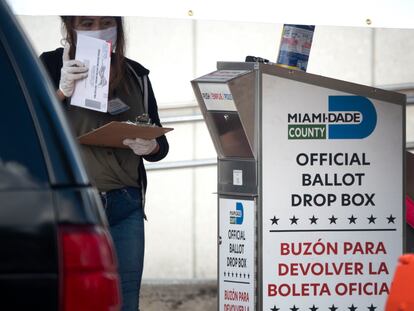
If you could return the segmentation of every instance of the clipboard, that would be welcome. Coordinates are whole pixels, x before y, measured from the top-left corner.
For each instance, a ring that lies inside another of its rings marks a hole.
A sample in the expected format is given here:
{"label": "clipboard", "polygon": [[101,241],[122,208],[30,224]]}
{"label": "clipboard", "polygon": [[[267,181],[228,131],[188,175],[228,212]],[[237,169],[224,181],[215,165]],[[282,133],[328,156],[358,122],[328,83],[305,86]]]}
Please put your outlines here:
{"label": "clipboard", "polygon": [[123,144],[123,140],[128,138],[131,139],[138,138],[149,139],[153,139],[161,136],[168,132],[173,130],[173,128],[167,128],[144,124],[137,124],[126,122],[112,121],[92,131],[77,137],[80,144],[96,146],[128,149],[129,147]]}

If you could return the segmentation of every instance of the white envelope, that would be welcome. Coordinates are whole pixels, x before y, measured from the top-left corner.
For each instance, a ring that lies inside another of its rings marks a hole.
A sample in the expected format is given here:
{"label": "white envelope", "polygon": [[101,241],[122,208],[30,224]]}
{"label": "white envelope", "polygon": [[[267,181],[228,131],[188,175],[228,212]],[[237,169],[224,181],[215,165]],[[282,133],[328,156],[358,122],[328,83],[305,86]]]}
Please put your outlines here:
{"label": "white envelope", "polygon": [[108,91],[110,71],[111,44],[103,40],[98,39],[82,35],[77,35],[77,43],[75,59],[83,62],[89,68],[88,77],[76,82],[74,92],[71,98],[71,105],[78,106],[89,109],[103,112],[107,112],[108,108]]}

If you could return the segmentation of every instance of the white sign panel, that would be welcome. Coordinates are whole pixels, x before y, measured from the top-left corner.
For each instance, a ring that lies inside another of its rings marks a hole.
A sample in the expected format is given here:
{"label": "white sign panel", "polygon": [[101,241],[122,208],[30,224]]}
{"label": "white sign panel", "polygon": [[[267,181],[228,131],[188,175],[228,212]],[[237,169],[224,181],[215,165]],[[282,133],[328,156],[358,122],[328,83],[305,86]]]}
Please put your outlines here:
{"label": "white sign panel", "polygon": [[111,44],[106,41],[82,35],[77,35],[77,46],[75,59],[81,61],[89,68],[88,77],[81,80],[76,81],[74,93],[71,98],[71,105],[78,106],[85,108],[102,112],[107,112],[108,104],[109,75],[110,71]]}
{"label": "white sign panel", "polygon": [[225,83],[198,83],[202,97],[206,106],[207,110],[228,111],[236,111],[236,109],[232,95],[227,84]]}
{"label": "white sign panel", "polygon": [[242,200],[219,198],[219,311],[254,311],[255,293],[255,268],[254,249],[255,245],[254,234],[254,218],[255,202],[248,200]]}
{"label": "white sign panel", "polygon": [[403,203],[403,107],[397,105],[263,74],[263,277],[263,311],[282,311],[343,311],[383,311],[398,258],[402,253]]}

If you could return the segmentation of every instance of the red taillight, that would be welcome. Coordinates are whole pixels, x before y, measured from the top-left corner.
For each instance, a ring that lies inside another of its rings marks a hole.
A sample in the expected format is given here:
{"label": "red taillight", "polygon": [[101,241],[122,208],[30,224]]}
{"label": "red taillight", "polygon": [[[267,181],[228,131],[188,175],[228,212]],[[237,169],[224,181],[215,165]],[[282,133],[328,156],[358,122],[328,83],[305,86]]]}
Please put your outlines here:
{"label": "red taillight", "polygon": [[102,228],[94,227],[61,226],[59,229],[61,270],[60,274],[62,291],[61,292],[62,311],[116,311],[120,310],[120,303],[119,280],[116,263],[115,253],[110,236],[107,231]]}

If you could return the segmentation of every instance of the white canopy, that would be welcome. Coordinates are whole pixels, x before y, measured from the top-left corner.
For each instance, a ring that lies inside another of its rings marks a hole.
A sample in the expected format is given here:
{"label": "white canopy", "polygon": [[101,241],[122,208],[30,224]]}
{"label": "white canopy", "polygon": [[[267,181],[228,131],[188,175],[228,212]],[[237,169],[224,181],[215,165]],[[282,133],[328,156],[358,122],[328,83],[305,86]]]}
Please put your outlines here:
{"label": "white canopy", "polygon": [[414,0],[297,0],[293,1],[267,0],[164,0],[76,0],[6,0],[11,6],[15,14],[20,15],[107,15],[153,17],[189,19],[218,20],[256,22],[283,23],[319,25],[354,26],[359,27],[414,28]]}

